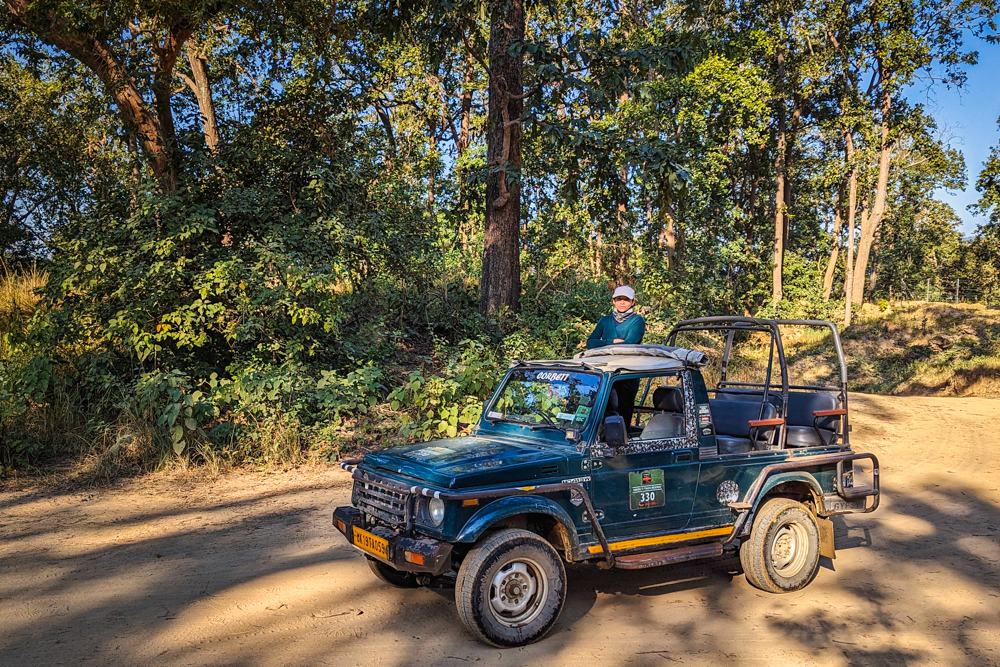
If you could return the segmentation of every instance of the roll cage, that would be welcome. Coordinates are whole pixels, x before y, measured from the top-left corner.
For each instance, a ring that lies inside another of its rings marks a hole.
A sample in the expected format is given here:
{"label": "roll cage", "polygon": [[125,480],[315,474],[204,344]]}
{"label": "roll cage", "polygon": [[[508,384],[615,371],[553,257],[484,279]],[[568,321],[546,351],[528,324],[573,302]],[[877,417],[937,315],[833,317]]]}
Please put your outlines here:
{"label": "roll cage", "polygon": [[[725,346],[721,362],[720,378],[716,387],[707,389],[719,398],[723,393],[755,399],[760,394],[760,413],[762,417],[768,403],[774,405],[782,422],[779,426],[776,448],[785,449],[789,444],[788,439],[790,420],[794,411],[790,409],[790,397],[797,398],[794,394],[809,393],[835,395],[839,407],[812,411],[814,429],[820,433],[817,423],[822,420],[828,425],[835,421],[838,427],[836,434],[842,448],[848,448],[850,428],[848,410],[847,367],[837,326],[826,320],[767,319],[733,316],[711,316],[681,321],[675,325],[668,335],[666,344],[674,346],[680,333],[709,331],[722,332],[725,336]],[[840,381],[838,385],[789,385],[787,361],[781,334],[780,326],[800,326],[830,329],[838,361]],[[746,382],[729,379],[728,374],[736,334],[741,332],[756,332],[766,334],[770,339],[767,365],[764,382]],[[774,369],[775,361],[778,366],[776,383]]]}

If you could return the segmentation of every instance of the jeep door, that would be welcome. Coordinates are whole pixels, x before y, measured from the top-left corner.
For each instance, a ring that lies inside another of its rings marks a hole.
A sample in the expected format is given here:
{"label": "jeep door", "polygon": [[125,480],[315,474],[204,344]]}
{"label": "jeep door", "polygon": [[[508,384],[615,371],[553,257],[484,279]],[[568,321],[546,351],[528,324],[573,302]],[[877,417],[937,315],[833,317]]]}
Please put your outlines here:
{"label": "jeep door", "polygon": [[[693,393],[688,371],[651,375],[630,375],[617,378],[612,388],[626,384],[625,394],[629,393],[628,380],[639,379],[639,386],[636,401],[636,416],[629,428],[630,433],[626,446],[606,457],[591,457],[593,499],[596,509],[603,514],[602,527],[609,538],[620,538],[681,529],[688,524],[698,483],[699,467],[696,454],[698,443],[693,411]],[[664,395],[670,399],[656,404]]]}

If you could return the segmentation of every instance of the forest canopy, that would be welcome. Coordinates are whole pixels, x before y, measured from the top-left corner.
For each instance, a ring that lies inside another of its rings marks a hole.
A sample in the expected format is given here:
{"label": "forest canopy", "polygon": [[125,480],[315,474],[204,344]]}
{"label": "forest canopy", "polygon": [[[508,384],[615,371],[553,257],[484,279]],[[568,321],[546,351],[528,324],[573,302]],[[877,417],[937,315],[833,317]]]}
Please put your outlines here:
{"label": "forest canopy", "polygon": [[66,445],[69,432],[105,451],[133,439],[140,422],[154,454],[265,460],[310,446],[332,457],[353,444],[467,429],[506,358],[572,355],[608,306],[609,284],[635,284],[653,337],[682,316],[744,313],[849,319],[863,302],[958,292],[965,298],[1000,301],[1000,148],[977,177],[983,223],[972,237],[962,238],[958,215],[933,193],[967,183],[966,163],[931,113],[907,96],[913,85],[961,87],[977,59],[976,44],[995,35],[995,3],[879,0],[684,4],[623,0],[293,1],[276,2],[4,0],[0,7],[0,247],[4,275],[44,275],[16,307],[0,308],[0,461],[5,468]]}

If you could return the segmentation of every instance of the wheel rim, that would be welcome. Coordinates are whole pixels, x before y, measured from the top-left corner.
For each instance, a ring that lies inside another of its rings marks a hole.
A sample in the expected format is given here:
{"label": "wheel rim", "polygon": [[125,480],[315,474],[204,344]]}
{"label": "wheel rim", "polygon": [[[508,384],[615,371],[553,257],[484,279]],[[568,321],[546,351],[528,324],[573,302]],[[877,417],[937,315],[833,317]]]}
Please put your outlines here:
{"label": "wheel rim", "polygon": [[541,612],[548,593],[548,581],[544,571],[535,561],[527,558],[519,558],[505,563],[496,573],[492,580],[490,590],[490,610],[497,621],[511,628],[522,626],[534,620]]}
{"label": "wheel rim", "polygon": [[776,573],[784,577],[790,577],[796,574],[804,567],[808,552],[808,536],[804,527],[800,523],[791,522],[782,525],[775,534],[771,544],[770,555],[772,565]]}

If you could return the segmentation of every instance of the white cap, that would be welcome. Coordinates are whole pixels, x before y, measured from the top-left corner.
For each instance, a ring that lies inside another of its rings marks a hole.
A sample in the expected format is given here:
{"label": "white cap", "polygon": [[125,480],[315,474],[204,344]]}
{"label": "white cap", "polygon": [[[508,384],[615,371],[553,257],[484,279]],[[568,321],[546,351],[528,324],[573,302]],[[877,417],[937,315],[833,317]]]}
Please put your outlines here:
{"label": "white cap", "polygon": [[635,291],[631,287],[625,286],[620,286],[615,289],[613,295],[613,299],[623,296],[627,298],[631,301],[635,301]]}

